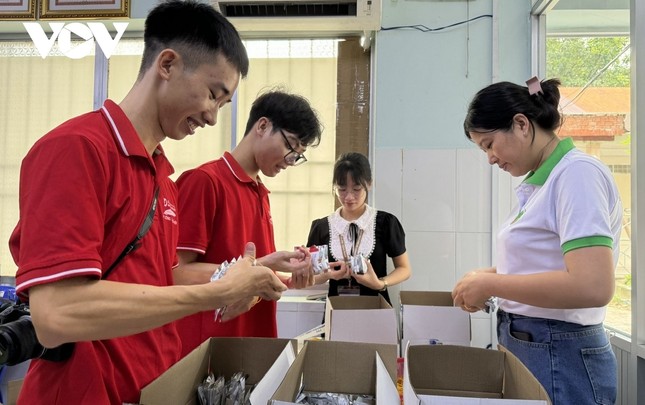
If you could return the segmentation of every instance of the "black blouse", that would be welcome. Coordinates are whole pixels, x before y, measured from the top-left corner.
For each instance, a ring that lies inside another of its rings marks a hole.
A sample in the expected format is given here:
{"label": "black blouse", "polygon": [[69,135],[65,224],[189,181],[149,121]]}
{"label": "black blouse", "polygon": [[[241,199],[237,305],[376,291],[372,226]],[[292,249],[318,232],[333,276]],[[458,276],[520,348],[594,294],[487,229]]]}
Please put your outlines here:
{"label": "black blouse", "polygon": [[[376,274],[379,278],[387,276],[387,257],[393,258],[401,255],[406,252],[405,241],[405,233],[401,224],[395,216],[387,212],[381,211],[377,211],[375,225],[375,243],[373,251],[369,259]],[[307,243],[307,246],[318,245],[328,245],[329,249],[329,261],[335,261],[331,254],[329,217],[313,220],[310,230]],[[330,279],[328,295],[333,296],[338,295],[338,287],[349,285],[349,280],[336,280]],[[391,304],[388,291],[380,292],[359,284],[360,290],[360,295],[377,296],[379,293]],[[355,279],[352,284],[357,284]]]}

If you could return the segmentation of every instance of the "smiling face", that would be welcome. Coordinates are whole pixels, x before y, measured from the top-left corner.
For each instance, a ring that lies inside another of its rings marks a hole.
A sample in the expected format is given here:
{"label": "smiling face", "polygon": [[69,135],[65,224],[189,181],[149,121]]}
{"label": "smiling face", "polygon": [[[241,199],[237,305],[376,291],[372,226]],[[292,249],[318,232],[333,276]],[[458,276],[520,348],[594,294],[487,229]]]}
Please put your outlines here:
{"label": "smiling face", "polygon": [[471,140],[484,152],[487,154],[489,164],[494,165],[516,177],[525,175],[536,166],[536,153],[534,152],[532,135],[528,129],[528,121],[523,119],[515,122],[510,130],[498,130],[490,132],[483,131],[479,132],[473,131],[469,132]]}
{"label": "smiling face", "polygon": [[192,69],[186,69],[179,55],[168,49],[169,55],[162,61],[163,67],[162,77],[166,81],[159,92],[158,103],[158,114],[159,125],[164,136],[173,139],[179,140],[188,135],[194,134],[197,128],[202,128],[207,125],[211,126],[216,124],[219,110],[230,101],[239,83],[240,75],[237,69],[220,54],[216,55],[212,63],[203,63]]}

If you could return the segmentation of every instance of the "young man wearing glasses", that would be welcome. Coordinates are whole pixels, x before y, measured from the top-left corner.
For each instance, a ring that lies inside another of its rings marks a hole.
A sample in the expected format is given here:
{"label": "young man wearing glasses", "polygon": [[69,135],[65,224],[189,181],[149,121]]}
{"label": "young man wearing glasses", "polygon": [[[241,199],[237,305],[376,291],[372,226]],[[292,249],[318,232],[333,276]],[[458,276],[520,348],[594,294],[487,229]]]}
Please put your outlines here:
{"label": "young man wearing glasses", "polygon": [[[243,139],[231,152],[227,152],[220,158],[183,173],[178,180],[180,229],[178,247],[179,265],[174,271],[175,283],[180,284],[196,284],[207,283],[219,264],[237,257],[247,241],[255,242],[257,262],[274,270],[288,287],[299,288],[313,284],[309,252],[304,248],[291,252],[276,252],[268,193],[260,178],[260,173],[271,178],[291,166],[299,165],[307,161],[303,154],[308,146],[318,146],[323,128],[316,113],[304,97],[279,91],[270,91],[257,98],[252,106]],[[190,316],[179,321],[178,328],[182,337],[183,354],[187,354],[210,336],[277,337],[276,305],[274,301],[258,300],[251,310],[228,322],[214,322],[213,311]],[[248,309],[229,306],[226,311],[243,312]]]}

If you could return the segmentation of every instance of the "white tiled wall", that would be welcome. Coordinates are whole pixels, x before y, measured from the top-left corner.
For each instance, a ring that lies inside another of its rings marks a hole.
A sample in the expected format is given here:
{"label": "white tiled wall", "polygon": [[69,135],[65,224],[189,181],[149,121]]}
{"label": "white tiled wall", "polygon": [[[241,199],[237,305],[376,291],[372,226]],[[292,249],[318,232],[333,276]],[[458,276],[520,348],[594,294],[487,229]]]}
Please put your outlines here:
{"label": "white tiled wall", "polygon": [[[374,169],[374,190],[371,203],[379,209],[393,213],[400,219],[406,232],[406,243],[412,267],[412,277],[400,286],[398,290],[451,291],[456,281],[464,274],[474,268],[491,266],[491,169],[484,154],[474,148],[470,149],[423,150],[387,149],[376,149],[373,161]],[[472,315],[472,346],[485,347],[494,342],[493,331],[490,315],[481,312]],[[398,306],[398,296],[392,296],[393,305]]]}

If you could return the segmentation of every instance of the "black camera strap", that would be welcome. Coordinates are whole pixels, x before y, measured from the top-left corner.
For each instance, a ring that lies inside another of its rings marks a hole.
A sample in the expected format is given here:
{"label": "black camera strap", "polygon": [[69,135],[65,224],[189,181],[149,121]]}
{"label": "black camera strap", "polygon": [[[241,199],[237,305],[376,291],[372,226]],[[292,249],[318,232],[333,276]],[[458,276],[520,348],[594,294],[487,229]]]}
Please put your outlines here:
{"label": "black camera strap", "polygon": [[152,224],[154,219],[159,191],[159,185],[155,189],[151,205],[149,211],[140,228],[136,236],[125,248],[113,263],[103,274],[102,279],[106,279],[108,276],[123,259],[129,254],[140,247],[141,243],[140,242],[141,240],[149,230]]}

